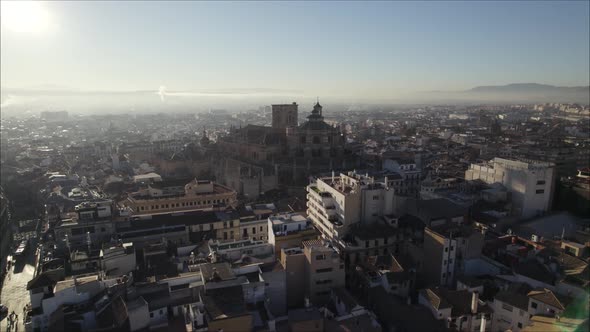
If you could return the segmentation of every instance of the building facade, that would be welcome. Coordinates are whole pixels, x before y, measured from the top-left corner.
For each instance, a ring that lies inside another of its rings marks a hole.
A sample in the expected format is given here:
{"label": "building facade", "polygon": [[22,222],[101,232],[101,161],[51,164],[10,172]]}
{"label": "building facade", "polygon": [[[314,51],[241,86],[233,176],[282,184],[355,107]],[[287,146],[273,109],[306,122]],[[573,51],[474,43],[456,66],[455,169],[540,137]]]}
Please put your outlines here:
{"label": "building facade", "polygon": [[121,204],[132,209],[134,215],[150,214],[157,213],[187,211],[215,209],[224,209],[227,207],[235,206],[237,202],[237,195],[235,191],[227,187],[208,180],[200,180],[194,179],[182,188],[157,186],[155,183],[150,185],[146,188],[131,194]]}
{"label": "building facade", "polygon": [[465,174],[465,180],[480,180],[489,184],[500,183],[506,187],[512,194],[513,214],[526,218],[542,214],[551,210],[555,181],[555,173],[554,164],[545,162],[511,160],[500,158],[495,158],[486,164],[472,164]]}

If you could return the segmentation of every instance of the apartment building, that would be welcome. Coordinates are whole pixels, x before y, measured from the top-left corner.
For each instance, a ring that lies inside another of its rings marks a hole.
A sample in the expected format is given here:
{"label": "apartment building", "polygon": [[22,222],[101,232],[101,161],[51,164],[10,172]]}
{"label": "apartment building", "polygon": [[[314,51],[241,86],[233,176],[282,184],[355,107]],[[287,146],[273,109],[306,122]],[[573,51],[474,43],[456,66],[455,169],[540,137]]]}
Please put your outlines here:
{"label": "apartment building", "polygon": [[497,157],[485,164],[471,164],[469,169],[465,173],[465,180],[480,180],[489,184],[500,183],[506,187],[511,193],[511,198],[513,206],[513,214],[526,218],[542,214],[551,210],[556,173],[554,164],[546,162],[511,160]]}
{"label": "apartment building", "polygon": [[286,213],[269,217],[267,220],[268,242],[274,247],[275,257],[280,259],[281,249],[297,247],[301,246],[303,241],[308,240],[317,239],[319,235],[317,231],[313,226],[311,220],[299,213]]}
{"label": "apartment building", "polygon": [[459,225],[452,223],[449,223],[437,226],[426,227],[424,233],[424,240],[423,247],[424,259],[423,272],[428,281],[435,285],[441,285],[452,286],[456,276],[463,268],[465,259],[475,258],[479,256],[483,247],[484,239],[484,235],[469,225]]}
{"label": "apartment building", "polygon": [[298,247],[283,249],[281,251],[281,264],[284,268],[286,273],[287,299],[287,306],[292,307],[301,306],[306,298],[314,305],[319,305],[326,304],[330,299],[331,289],[337,287],[344,287],[345,283],[345,279],[344,264],[336,250],[326,242],[318,240],[303,241],[303,248]]}
{"label": "apartment building", "polygon": [[359,223],[369,224],[378,221],[381,216],[394,214],[395,202],[394,190],[392,186],[393,181],[385,175],[382,180],[368,175],[361,175],[353,171],[346,174],[342,173],[338,176],[325,177],[319,178],[307,187],[307,214],[324,238],[334,242],[346,234],[351,225]]}
{"label": "apartment building", "polygon": [[303,252],[305,256],[306,278],[306,292],[307,296],[311,302],[317,305],[326,303],[330,299],[331,289],[337,287],[345,287],[345,281],[344,264],[341,260],[337,251],[327,243],[320,240],[303,241]]}
{"label": "apartment building", "polygon": [[421,181],[421,171],[414,160],[398,159],[399,160],[391,159],[385,159],[382,164],[382,168],[387,171],[389,171],[399,175],[399,184],[395,186],[396,193],[402,195],[415,197],[419,194]]}
{"label": "apartment building", "polygon": [[467,290],[451,290],[444,288],[430,288],[419,291],[419,303],[430,310],[435,319],[444,321],[447,328],[451,330],[464,332],[481,331],[490,331],[492,326],[493,310],[486,302],[479,299],[479,293]]}

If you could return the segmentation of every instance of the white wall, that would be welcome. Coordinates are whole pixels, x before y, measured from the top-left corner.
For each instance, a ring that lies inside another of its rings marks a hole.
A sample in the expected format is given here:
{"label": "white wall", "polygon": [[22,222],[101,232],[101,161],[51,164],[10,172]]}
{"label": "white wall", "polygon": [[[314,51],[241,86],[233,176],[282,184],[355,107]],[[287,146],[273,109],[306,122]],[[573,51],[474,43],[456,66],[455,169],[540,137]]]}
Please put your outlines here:
{"label": "white wall", "polygon": [[149,312],[149,324],[150,328],[155,328],[164,326],[168,325],[167,307],[163,307]]}
{"label": "white wall", "polygon": [[132,332],[143,329],[150,325],[148,306],[146,302],[145,305],[139,307],[132,310],[128,310],[128,314],[130,325],[130,329]]}
{"label": "white wall", "polygon": [[522,330],[518,327],[518,323],[521,323],[523,328],[529,324],[529,314],[527,311],[511,306],[507,304],[507,308],[512,308],[512,311],[508,310],[503,307],[504,302],[494,299],[493,305],[494,313],[492,323],[492,331],[504,331],[510,329],[514,332],[519,332]]}
{"label": "white wall", "polygon": [[124,254],[113,257],[108,258],[103,260],[104,270],[110,275],[114,275],[119,276],[134,271],[136,268],[136,256],[134,251],[129,254]]}

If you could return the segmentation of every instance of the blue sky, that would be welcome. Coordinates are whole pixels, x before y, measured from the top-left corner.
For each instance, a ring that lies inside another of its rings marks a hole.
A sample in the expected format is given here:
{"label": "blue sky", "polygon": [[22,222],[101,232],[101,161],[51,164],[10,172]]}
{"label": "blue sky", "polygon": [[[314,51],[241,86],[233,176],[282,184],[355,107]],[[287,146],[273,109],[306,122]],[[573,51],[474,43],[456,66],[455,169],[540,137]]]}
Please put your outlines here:
{"label": "blue sky", "polygon": [[42,27],[23,32],[2,23],[1,82],[4,87],[26,87],[52,85],[91,90],[156,90],[163,85],[169,90],[201,90],[267,88],[301,91],[315,95],[361,95],[375,98],[416,91],[469,89],[474,86],[526,82],[532,82],[571,86],[589,84],[589,1],[564,2],[534,1],[512,2],[331,2],[120,2],[43,2],[41,6],[47,18]]}

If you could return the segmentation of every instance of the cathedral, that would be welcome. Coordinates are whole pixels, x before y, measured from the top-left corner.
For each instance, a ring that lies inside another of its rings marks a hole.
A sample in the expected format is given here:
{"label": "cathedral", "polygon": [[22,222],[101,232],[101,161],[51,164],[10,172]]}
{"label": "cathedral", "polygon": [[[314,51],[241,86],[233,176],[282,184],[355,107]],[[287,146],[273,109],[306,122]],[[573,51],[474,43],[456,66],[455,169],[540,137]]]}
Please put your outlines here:
{"label": "cathedral", "polygon": [[307,183],[308,175],[355,167],[358,162],[357,158],[346,148],[345,137],[337,126],[333,126],[325,122],[322,107],[318,101],[303,124],[298,123],[298,105],[294,103],[290,104],[272,105],[272,126],[262,126],[250,125],[237,129],[232,129],[228,135],[219,139],[212,149],[213,155],[212,165],[218,182],[234,188],[239,193],[253,198],[266,191],[277,188],[281,185],[299,185]]}

